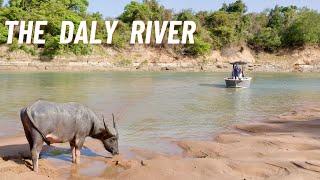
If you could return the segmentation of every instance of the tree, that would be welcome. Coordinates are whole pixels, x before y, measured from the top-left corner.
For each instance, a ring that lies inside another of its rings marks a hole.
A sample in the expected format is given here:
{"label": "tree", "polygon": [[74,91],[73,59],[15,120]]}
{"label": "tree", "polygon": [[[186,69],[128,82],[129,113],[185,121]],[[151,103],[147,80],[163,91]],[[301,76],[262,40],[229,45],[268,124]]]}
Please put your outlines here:
{"label": "tree", "polygon": [[143,3],[144,4],[147,6],[150,12],[150,20],[161,20],[163,19],[164,11],[165,13],[165,8],[161,5],[155,0],[144,0]]}
{"label": "tree", "polygon": [[141,3],[135,1],[131,1],[127,6],[126,4],[124,11],[119,17],[119,19],[123,21],[125,23],[132,24],[133,20],[152,21],[158,21],[171,20],[172,16],[172,11],[166,9],[155,0],[145,0]]}
{"label": "tree", "polygon": [[207,11],[201,11],[197,13],[196,14],[196,18],[198,19],[201,26],[205,26],[206,21],[205,21],[209,14],[209,12]]}
{"label": "tree", "polygon": [[246,12],[247,12],[247,7],[244,2],[241,1],[243,0],[238,0],[233,3],[231,3],[228,5],[224,3],[221,9],[219,10],[221,11],[225,11],[230,13],[235,12],[243,14]]}
{"label": "tree", "polygon": [[205,21],[206,21],[205,25],[208,30],[211,34],[211,36],[214,42],[214,47],[216,48],[220,48],[226,45],[236,41],[238,39],[237,34],[237,27],[238,29],[240,23],[241,17],[239,13],[230,13],[223,11],[219,11],[217,12],[211,13],[211,14],[207,16]]}
{"label": "tree", "polygon": [[1,22],[0,25],[0,33],[1,31],[0,36],[0,44],[5,43],[6,43],[8,34],[8,30],[7,29]]}
{"label": "tree", "polygon": [[284,45],[288,47],[293,46],[302,46],[306,44],[319,44],[320,42],[320,14],[315,11],[306,10],[308,11],[301,12],[297,20],[293,22],[289,28],[285,32],[283,37]]}
{"label": "tree", "polygon": [[279,32],[283,31],[286,28],[293,22],[295,17],[297,13],[297,7],[295,6],[290,6],[286,7],[280,6],[275,6],[275,8],[270,11],[269,16],[269,21],[267,25],[267,26],[277,30]]}
{"label": "tree", "polygon": [[272,52],[278,50],[281,45],[281,38],[275,30],[269,27],[261,29],[252,39],[249,40],[249,44],[255,48],[253,49],[259,50],[263,50]]}
{"label": "tree", "polygon": [[68,9],[83,13],[86,12],[89,5],[89,1],[87,0],[60,0],[62,3],[66,5]]}
{"label": "tree", "polygon": [[137,20],[141,20],[146,21],[150,19],[151,15],[151,14],[150,10],[146,4],[137,2],[136,1],[132,1],[127,5],[125,7],[124,12],[120,15],[119,19],[125,23],[131,24],[133,21]]}
{"label": "tree", "polygon": [[[183,54],[187,55],[196,56],[201,56],[207,54],[211,51],[212,47],[211,42],[211,38],[208,34],[208,33],[205,29],[201,24],[199,19],[197,17],[193,12],[193,11],[189,9],[187,10],[183,10],[177,14],[176,13],[175,19],[178,21],[193,21],[197,24],[197,28],[195,33],[194,34],[194,39],[195,43],[193,44],[188,44],[183,46],[182,49]],[[182,27],[181,26],[180,31],[178,32],[182,32]]]}
{"label": "tree", "polygon": [[252,13],[248,14],[248,17],[251,19],[249,20],[250,26],[249,24],[248,30],[250,35],[254,35],[260,31],[264,28],[267,27],[268,21],[269,21],[268,16],[268,12],[264,12],[260,13]]}
{"label": "tree", "polygon": [[195,43],[192,45],[186,45],[184,48],[184,54],[194,56],[202,56],[207,54],[211,51],[212,47],[213,46],[209,43],[205,41],[201,38],[198,37],[200,36],[196,36],[195,39]]}
{"label": "tree", "polygon": [[88,0],[55,0],[57,1],[51,0],[9,0],[9,6],[12,7],[17,7],[21,8],[25,10],[31,10],[31,9],[39,6],[40,4],[45,3],[58,3],[64,5],[67,9],[82,13],[86,12],[89,5],[89,4]]}

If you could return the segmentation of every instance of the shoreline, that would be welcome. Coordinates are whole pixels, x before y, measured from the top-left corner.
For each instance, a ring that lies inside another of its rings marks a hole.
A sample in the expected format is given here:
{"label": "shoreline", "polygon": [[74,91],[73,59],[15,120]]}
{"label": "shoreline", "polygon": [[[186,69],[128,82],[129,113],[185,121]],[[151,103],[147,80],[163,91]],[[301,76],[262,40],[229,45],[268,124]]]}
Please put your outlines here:
{"label": "shoreline", "polygon": [[[67,154],[62,157],[50,155],[40,161],[40,174],[35,174],[29,169],[31,161],[25,159],[28,155],[28,147],[25,143],[27,142],[23,136],[0,139],[0,171],[5,177],[16,179],[23,176],[31,179],[82,178],[95,177],[113,179],[139,179],[143,178],[152,179],[210,179],[214,178],[223,179],[307,179],[316,179],[320,177],[320,131],[320,108],[318,103],[308,104],[298,107],[289,112],[260,121],[254,121],[241,124],[236,124],[216,134],[213,140],[201,141],[184,140],[180,141],[174,141],[184,152],[180,155],[167,155],[133,148],[131,153],[135,154],[131,159],[122,155],[111,158],[102,158],[110,156],[97,141],[86,140],[85,146],[100,155],[98,156],[82,155],[82,163],[78,166],[73,165],[68,161]],[[64,144],[55,144],[55,149],[61,149],[68,154],[68,145]],[[98,164],[103,167],[98,173],[94,167]],[[44,147],[43,152],[48,151],[48,147]]]}
{"label": "shoreline", "polygon": [[22,51],[10,52],[7,46],[0,46],[0,71],[15,71],[38,72],[67,72],[116,71],[158,72],[166,71],[173,72],[230,72],[232,67],[229,62],[240,61],[247,61],[246,72],[320,72],[320,48],[312,46],[294,50],[289,50],[272,54],[264,52],[253,52],[250,48],[243,46],[230,47],[220,50],[213,50],[209,55],[196,57],[178,55],[170,49],[158,49],[149,47],[137,46],[133,46],[120,51],[109,47],[100,47],[95,48],[92,55],[82,56],[78,56],[70,54],[60,55],[50,59],[39,56],[33,56]]}
{"label": "shoreline", "polygon": [[[206,66],[196,65],[189,65],[188,67],[177,65],[181,63],[174,64],[170,63],[152,64],[149,66],[145,66],[142,68],[138,68],[139,64],[127,67],[116,66],[110,64],[106,65],[102,62],[76,62],[78,63],[69,62],[59,63],[35,61],[30,62],[20,61],[0,61],[0,72],[219,72],[230,73],[231,69],[228,64],[229,63],[224,63],[223,67],[219,67],[219,68],[215,65]],[[276,67],[276,65],[270,64],[263,65],[259,64],[251,64],[251,69],[245,71],[248,73],[316,73],[320,72],[320,65],[313,65],[299,66],[299,68],[304,68],[303,70],[295,69],[289,69],[282,67]],[[257,67],[256,69],[253,67]]]}

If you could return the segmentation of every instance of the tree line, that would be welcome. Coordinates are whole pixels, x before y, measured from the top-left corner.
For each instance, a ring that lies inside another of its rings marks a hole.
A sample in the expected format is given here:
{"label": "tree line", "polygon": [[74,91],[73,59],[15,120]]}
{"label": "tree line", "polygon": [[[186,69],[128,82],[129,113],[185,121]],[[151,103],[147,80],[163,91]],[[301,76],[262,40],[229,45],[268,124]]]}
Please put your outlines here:
{"label": "tree line", "polygon": [[[88,13],[87,9],[89,4],[89,0],[9,0],[8,4],[4,6],[2,0],[0,0],[0,44],[6,43],[8,31],[4,21],[13,20],[37,21],[44,20],[48,21],[48,25],[45,28],[45,34],[43,38],[47,40],[45,45],[19,45],[17,42],[18,32],[15,33],[15,38],[8,50],[13,51],[20,49],[28,53],[35,55],[38,53],[43,56],[48,56],[53,57],[59,54],[70,53],[78,55],[86,55],[92,53],[94,45],[76,44],[63,45],[59,44],[60,29],[61,21],[68,20],[74,22],[76,29],[80,22],[84,20],[88,22],[98,21],[97,37],[102,40],[104,46],[110,46],[120,50],[130,46],[129,42],[131,31],[131,25],[134,20],[153,21],[167,21],[176,20],[181,21],[190,20],[196,22],[197,28],[195,35],[195,44],[178,45],[158,44],[151,42],[151,46],[158,48],[172,48],[176,53],[191,56],[200,56],[208,54],[214,49],[218,50],[227,46],[245,44],[254,50],[259,51],[276,52],[284,48],[293,48],[308,45],[320,45],[320,14],[315,10],[293,6],[277,6],[259,13],[248,13],[246,4],[242,0],[238,0],[229,4],[223,4],[219,10],[215,11],[203,11],[195,12],[189,9],[178,12],[168,9],[154,0],[144,0],[141,2],[133,1],[126,5],[123,12],[119,17],[113,18],[105,18],[99,12],[93,13]],[[104,20],[113,20],[115,19],[119,20],[119,24],[113,36],[113,44],[107,45],[106,40],[104,25]]]}

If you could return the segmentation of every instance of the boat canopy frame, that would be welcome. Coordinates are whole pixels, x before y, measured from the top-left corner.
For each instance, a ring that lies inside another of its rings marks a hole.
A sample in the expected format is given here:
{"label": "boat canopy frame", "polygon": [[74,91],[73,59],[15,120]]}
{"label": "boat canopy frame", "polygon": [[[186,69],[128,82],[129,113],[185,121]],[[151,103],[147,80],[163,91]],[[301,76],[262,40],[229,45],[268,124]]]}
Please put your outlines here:
{"label": "boat canopy frame", "polygon": [[242,61],[235,61],[237,62],[232,62],[229,64],[233,65],[237,65],[235,64],[240,65],[245,65],[249,63]]}

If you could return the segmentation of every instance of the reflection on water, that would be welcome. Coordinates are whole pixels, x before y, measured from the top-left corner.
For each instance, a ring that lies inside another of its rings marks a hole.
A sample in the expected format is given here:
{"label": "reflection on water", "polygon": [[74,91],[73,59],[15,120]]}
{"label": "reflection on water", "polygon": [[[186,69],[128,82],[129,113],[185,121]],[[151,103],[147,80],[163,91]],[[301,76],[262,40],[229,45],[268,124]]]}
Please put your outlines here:
{"label": "reflection on water", "polygon": [[255,74],[251,89],[224,89],[224,79],[225,73],[113,73],[0,73],[0,137],[15,134],[23,133],[18,113],[21,108],[40,98],[60,102],[76,101],[87,105],[93,109],[102,112],[111,119],[111,113],[115,113],[119,122],[120,144],[122,148],[131,146],[163,151],[169,149],[167,139],[179,139],[183,138],[198,139],[207,139],[213,133],[233,123],[253,120],[287,111],[293,106],[306,101],[320,101],[320,77],[319,73],[308,74],[278,73]]}

